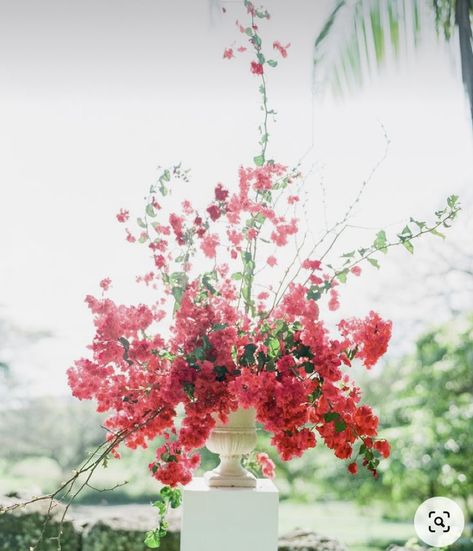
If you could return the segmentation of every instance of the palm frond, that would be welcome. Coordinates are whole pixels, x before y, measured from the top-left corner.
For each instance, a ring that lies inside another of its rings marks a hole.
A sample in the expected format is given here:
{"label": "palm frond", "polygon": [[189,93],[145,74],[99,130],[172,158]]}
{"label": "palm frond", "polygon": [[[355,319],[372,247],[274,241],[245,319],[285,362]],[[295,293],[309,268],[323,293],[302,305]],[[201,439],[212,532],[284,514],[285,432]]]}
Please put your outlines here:
{"label": "palm frond", "polygon": [[466,93],[468,97],[469,101],[471,120],[473,124],[473,35],[471,23],[471,19],[473,14],[473,0],[457,0],[455,14],[455,23],[458,27],[459,35],[460,54],[462,78]]}
{"label": "palm frond", "polygon": [[373,68],[381,69],[389,56],[396,57],[401,56],[402,46],[401,39],[408,43],[412,41],[416,46],[421,32],[420,0],[359,0],[343,1],[339,0],[327,18],[314,42],[313,69],[313,77],[314,91],[319,92],[327,87],[331,87],[333,92],[339,94],[345,90],[360,86],[370,74]]}

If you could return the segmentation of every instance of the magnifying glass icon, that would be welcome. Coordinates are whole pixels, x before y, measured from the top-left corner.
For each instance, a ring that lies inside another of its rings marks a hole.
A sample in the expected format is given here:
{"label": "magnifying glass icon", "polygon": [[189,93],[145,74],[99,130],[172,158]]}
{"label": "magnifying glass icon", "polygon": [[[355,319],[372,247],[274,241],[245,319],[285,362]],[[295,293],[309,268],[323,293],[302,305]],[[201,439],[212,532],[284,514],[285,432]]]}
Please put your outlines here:
{"label": "magnifying glass icon", "polygon": [[434,518],[434,524],[437,526],[442,526],[440,527],[445,528],[445,525],[442,517],[438,516]]}

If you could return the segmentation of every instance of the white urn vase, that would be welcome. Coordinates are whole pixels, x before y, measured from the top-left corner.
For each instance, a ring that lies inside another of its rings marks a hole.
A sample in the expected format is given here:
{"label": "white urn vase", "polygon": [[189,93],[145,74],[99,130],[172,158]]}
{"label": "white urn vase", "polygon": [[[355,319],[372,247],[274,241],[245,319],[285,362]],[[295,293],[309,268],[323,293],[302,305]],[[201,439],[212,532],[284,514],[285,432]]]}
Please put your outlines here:
{"label": "white urn vase", "polygon": [[256,429],[256,412],[254,408],[241,408],[229,414],[227,423],[222,423],[218,417],[216,425],[207,441],[206,446],[210,451],[219,455],[220,459],[219,465],[214,469],[205,473],[204,478],[208,486],[213,487],[256,487],[256,478],[241,465],[242,455],[251,452],[256,445],[257,440]]}

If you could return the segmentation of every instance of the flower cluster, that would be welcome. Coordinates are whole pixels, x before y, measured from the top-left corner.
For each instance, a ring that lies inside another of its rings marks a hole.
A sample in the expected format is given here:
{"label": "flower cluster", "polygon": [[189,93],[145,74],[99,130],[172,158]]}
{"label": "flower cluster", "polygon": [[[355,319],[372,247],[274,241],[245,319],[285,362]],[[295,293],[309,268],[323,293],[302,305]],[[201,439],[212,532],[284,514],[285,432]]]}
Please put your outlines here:
{"label": "flower cluster", "polygon": [[[281,194],[286,193],[296,203],[293,185],[300,177],[299,172],[272,161],[259,166],[241,168],[235,193],[220,183],[216,185],[212,202],[200,213],[186,200],[180,212],[167,215],[156,194],[168,195],[169,188],[151,189],[143,218],[138,218],[139,242],[147,246],[154,260],[154,269],[138,279],[163,290],[153,305],[119,306],[106,296],[99,299],[88,296],[86,301],[93,314],[96,332],[91,348],[92,358],[79,360],[69,371],[69,382],[76,398],[96,400],[100,412],[112,412],[106,424],[111,434],[125,434],[124,443],[131,448],[144,447],[157,438],[163,438],[150,469],[157,479],[170,486],[187,483],[200,460],[195,451],[204,445],[217,420],[240,407],[255,407],[259,424],[272,434],[272,444],[286,461],[315,446],[320,437],[339,459],[350,459],[357,443],[365,449],[365,465],[375,473],[377,464],[374,452],[386,455],[386,444],[377,438],[378,419],[367,405],[360,405],[360,390],[351,382],[345,370],[358,358],[370,369],[387,349],[392,326],[372,311],[365,319],[340,320],[337,335],[330,335],[320,313],[338,303],[337,281],[317,258],[306,258],[300,263],[299,276],[288,282],[285,290],[254,293],[257,262],[256,246],[285,247],[299,230],[299,220],[281,213]],[[212,270],[192,276],[192,263],[200,253],[214,262]],[[173,303],[174,312],[166,338],[161,327],[166,318],[166,301]],[[175,168],[164,171],[159,183],[170,187],[171,174],[179,171]],[[276,257],[262,252],[263,264],[269,268],[276,265]],[[111,287],[109,278],[100,282],[104,294]],[[177,423],[177,407],[184,407],[184,419]],[[233,273],[227,265],[232,262],[242,267]],[[268,462],[263,465],[266,474],[273,473]],[[128,221],[121,210],[119,220]],[[228,262],[217,262],[217,254]]]}
{"label": "flower cluster", "polygon": [[[289,168],[268,158],[268,116],[274,113],[268,107],[264,74],[266,65],[274,67],[277,62],[264,56],[256,19],[268,19],[270,15],[244,0],[251,22],[247,27],[238,24],[256,54],[249,69],[259,77],[264,120],[260,127],[260,148],[253,165],[240,167],[236,188],[217,183],[211,201],[200,210],[185,199],[178,212],[167,210],[166,199],[180,181],[188,182],[188,173],[180,164],[164,169],[148,194],[144,212],[137,220],[137,229],[125,227],[127,241],[147,247],[153,262],[150,270],[136,279],[153,289],[155,297],[151,304],[119,305],[107,296],[112,282],[107,278],[101,280],[102,298],[86,297],[96,329],[89,357],[78,360],[68,371],[70,388],[78,399],[96,399],[98,411],[110,413],[106,423],[112,441],[122,442],[130,448],[156,446],[156,456],[149,468],[156,479],[169,486],[188,483],[199,462],[198,449],[204,445],[218,418],[224,423],[230,413],[240,408],[255,408],[258,424],[272,435],[272,443],[284,461],[299,456],[322,440],[338,459],[349,460],[348,470],[355,475],[359,462],[376,476],[379,457],[389,456],[389,444],[378,436],[378,419],[369,406],[361,402],[361,391],[349,377],[350,366],[357,360],[370,370],[387,350],[392,326],[373,311],[361,319],[341,319],[331,332],[324,321],[325,313],[339,309],[340,300],[339,285],[362,273],[358,263],[367,261],[377,268],[376,252],[385,253],[391,245],[401,244],[412,253],[411,239],[429,232],[439,236],[438,228],[454,218],[459,209],[456,195],[449,198],[447,208],[436,213],[437,221],[433,226],[413,220],[397,235],[398,241],[388,243],[385,231],[379,231],[373,244],[342,255],[342,264],[338,269],[324,261],[334,242],[324,243],[330,231],[312,247],[304,248],[305,237],[300,235],[300,218],[297,214],[301,176],[299,167]],[[265,476],[274,476],[274,466],[265,454],[257,456]],[[289,45],[275,41],[272,48],[285,59]],[[130,213],[122,208],[116,217],[121,224],[129,223]],[[287,262],[278,252],[282,247],[287,252],[293,244],[295,251]],[[223,58],[232,59],[235,51],[228,47]],[[201,270],[197,260],[209,264],[208,270]],[[277,285],[273,273],[282,270]],[[331,232],[338,238],[336,224]]]}

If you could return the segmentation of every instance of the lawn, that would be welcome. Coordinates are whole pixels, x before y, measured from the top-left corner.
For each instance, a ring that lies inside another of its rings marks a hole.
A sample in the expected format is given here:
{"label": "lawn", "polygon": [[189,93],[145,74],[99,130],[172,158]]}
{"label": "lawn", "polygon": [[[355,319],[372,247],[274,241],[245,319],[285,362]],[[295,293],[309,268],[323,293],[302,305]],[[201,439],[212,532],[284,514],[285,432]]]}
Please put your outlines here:
{"label": "lawn", "polygon": [[385,520],[367,509],[363,511],[353,503],[347,502],[335,502],[302,504],[286,501],[280,504],[279,524],[280,534],[286,533],[297,527],[312,530],[320,534],[334,538],[346,544],[351,550],[362,551],[370,549],[384,549],[391,543],[404,542],[415,536],[413,524],[408,522],[397,522]]}

